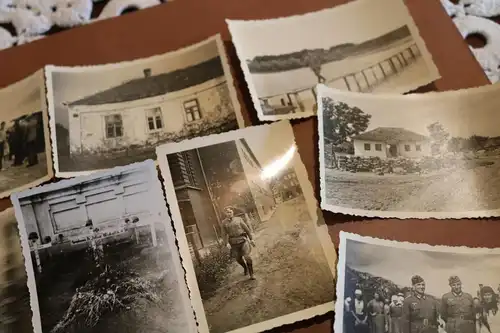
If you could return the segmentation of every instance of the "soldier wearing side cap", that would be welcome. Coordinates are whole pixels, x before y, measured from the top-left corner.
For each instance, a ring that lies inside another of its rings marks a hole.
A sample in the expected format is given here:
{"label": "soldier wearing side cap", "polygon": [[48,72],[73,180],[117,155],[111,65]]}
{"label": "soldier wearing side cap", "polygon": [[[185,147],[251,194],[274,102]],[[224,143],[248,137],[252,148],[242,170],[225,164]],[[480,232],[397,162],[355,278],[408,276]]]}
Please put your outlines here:
{"label": "soldier wearing side cap", "polygon": [[437,306],[437,302],[433,299],[425,295],[425,282],[422,277],[416,275],[411,278],[413,289],[413,293],[404,300],[402,312],[402,333],[438,333],[438,321],[439,315]]}
{"label": "soldier wearing side cap", "polygon": [[451,291],[442,296],[441,309],[441,318],[446,322],[446,333],[475,333],[475,324],[474,301],[473,296],[462,291],[462,286],[460,278],[457,276],[451,276],[449,279],[449,283]]}

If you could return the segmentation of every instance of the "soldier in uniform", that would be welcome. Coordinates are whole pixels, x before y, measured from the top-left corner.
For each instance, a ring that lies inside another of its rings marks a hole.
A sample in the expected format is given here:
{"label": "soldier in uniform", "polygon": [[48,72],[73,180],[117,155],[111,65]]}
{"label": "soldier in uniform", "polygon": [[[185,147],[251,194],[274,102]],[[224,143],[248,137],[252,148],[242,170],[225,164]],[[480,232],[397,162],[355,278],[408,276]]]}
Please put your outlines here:
{"label": "soldier in uniform", "polygon": [[433,299],[425,295],[425,282],[422,277],[416,275],[411,278],[413,289],[413,293],[404,300],[402,312],[402,333],[438,333],[438,319],[439,315],[437,307],[437,302]]}
{"label": "soldier in uniform", "polygon": [[241,217],[234,216],[234,209],[231,207],[226,207],[224,211],[227,217],[222,223],[222,228],[224,232],[226,247],[231,250],[231,255],[244,269],[244,275],[250,275],[250,279],[255,279],[254,277],[253,262],[250,256],[251,248],[250,244],[255,246],[250,228],[248,226]]}
{"label": "soldier in uniform", "polygon": [[446,333],[475,333],[475,326],[474,301],[472,295],[469,294],[462,291],[462,286],[460,278],[457,276],[451,276],[449,279],[449,284],[452,290],[442,296],[441,309],[440,313],[441,317],[446,323]]}

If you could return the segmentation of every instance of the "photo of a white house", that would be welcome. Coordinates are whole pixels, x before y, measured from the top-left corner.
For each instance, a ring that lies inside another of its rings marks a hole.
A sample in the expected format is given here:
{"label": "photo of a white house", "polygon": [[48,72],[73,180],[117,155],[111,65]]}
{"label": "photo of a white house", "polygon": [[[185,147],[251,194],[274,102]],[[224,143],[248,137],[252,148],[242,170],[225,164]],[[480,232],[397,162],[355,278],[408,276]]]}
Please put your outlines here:
{"label": "photo of a white house", "polygon": [[318,113],[318,125],[320,154],[321,204],[323,209],[338,213],[376,217],[419,218],[454,218],[500,216],[500,129],[494,119],[498,118],[500,99],[498,87],[478,88],[462,92],[451,92],[421,95],[371,94],[357,93],[331,89],[325,85],[318,85],[320,106]]}
{"label": "photo of a white house", "polygon": [[219,36],[199,44],[164,55],[122,64],[75,68],[52,67],[49,71],[53,99],[48,101],[55,116],[55,135],[57,139],[58,172],[71,172],[104,169],[154,157],[154,149],[158,144],[237,129],[243,126],[232,82]]}
{"label": "photo of a white house", "polygon": [[430,155],[430,144],[429,137],[403,128],[391,127],[377,127],[377,128],[352,137],[351,139],[353,143],[355,156],[372,157],[378,157],[383,159],[400,157],[415,158],[420,158],[424,156]]}

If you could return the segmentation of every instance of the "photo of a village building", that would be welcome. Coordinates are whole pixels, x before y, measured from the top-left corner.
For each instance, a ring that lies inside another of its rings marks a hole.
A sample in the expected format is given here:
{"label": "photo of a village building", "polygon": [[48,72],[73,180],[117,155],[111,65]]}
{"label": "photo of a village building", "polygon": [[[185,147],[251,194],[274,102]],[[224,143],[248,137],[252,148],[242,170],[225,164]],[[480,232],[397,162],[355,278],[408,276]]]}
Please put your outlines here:
{"label": "photo of a village building", "polygon": [[400,157],[417,158],[430,155],[431,151],[430,146],[430,138],[421,134],[401,128],[381,127],[356,135],[351,138],[354,149],[354,156],[378,157],[383,159]]}
{"label": "photo of a village building", "polygon": [[[184,228],[186,238],[182,242],[181,251],[184,261],[191,261],[194,272],[186,274],[196,277],[196,284],[189,287],[199,289],[199,297],[193,296],[198,317],[205,316],[210,333],[221,333],[248,327],[248,331],[254,331],[252,325],[266,322],[271,328],[274,321],[285,315],[295,313],[300,317],[301,311],[317,306],[327,311],[333,296],[333,277],[326,246],[318,234],[318,225],[313,204],[314,198],[312,192],[305,192],[307,176],[298,166],[291,127],[288,123],[279,123],[256,133],[229,140],[217,136],[209,137],[203,141],[204,145],[182,150],[183,143],[161,146],[158,151],[170,149],[159,162],[162,172],[166,171],[163,163],[168,162],[168,170],[175,190],[173,194],[179,209],[176,228]],[[280,160],[284,156],[293,159],[279,167],[272,176],[263,176],[273,161]],[[211,144],[206,144],[214,138],[221,141]],[[239,251],[235,241],[246,249]],[[265,304],[258,300],[266,298]]]}
{"label": "photo of a village building", "polygon": [[496,189],[500,180],[498,171],[500,166],[500,132],[492,120],[496,115],[499,103],[496,90],[480,89],[464,94],[453,94],[433,95],[416,98],[399,95],[359,94],[331,89],[320,85],[321,101],[319,128],[322,153],[320,159],[322,208],[341,213],[369,216],[400,217],[429,217],[488,216],[500,214],[500,197]]}
{"label": "photo of a village building", "polygon": [[[340,90],[368,93],[373,92],[390,92],[403,93],[429,83],[439,77],[438,72],[423,42],[419,36],[417,29],[403,2],[391,0],[383,0],[377,3],[367,0],[361,0],[302,15],[276,19],[253,21],[229,20],[228,23],[256,109],[263,120],[284,119],[311,116],[317,112],[317,92],[315,87],[318,83]],[[330,33],[333,31],[342,31],[342,33]],[[288,36],[295,36],[292,40]]]}
{"label": "photo of a village building", "polygon": [[193,322],[190,314],[183,274],[157,176],[154,164],[152,160],[105,173],[96,173],[92,178],[74,179],[49,185],[19,194],[18,205],[28,244],[31,257],[26,268],[34,275],[34,284],[30,285],[31,296],[39,311],[41,318],[34,318],[35,333],[80,332],[99,333],[111,330],[118,331],[150,332],[154,330],[183,333],[191,331]]}
{"label": "photo of a village building", "polygon": [[[216,37],[207,41],[178,52],[173,55],[168,54],[109,68],[105,66],[78,69],[53,68],[50,72],[54,98],[52,102],[56,120],[56,135],[58,143],[59,171],[64,172],[102,169],[154,157],[154,149],[158,144],[237,129],[241,126],[237,106],[233,99],[235,96],[230,75],[226,68],[224,51],[220,46],[221,41]],[[107,82],[96,85],[103,75],[108,76]]]}

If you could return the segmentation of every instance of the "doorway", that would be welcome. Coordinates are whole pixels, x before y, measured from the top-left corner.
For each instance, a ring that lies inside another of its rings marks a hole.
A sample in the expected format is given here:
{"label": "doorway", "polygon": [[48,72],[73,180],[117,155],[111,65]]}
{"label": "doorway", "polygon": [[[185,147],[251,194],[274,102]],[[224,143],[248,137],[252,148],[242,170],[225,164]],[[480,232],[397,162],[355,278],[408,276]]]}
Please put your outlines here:
{"label": "doorway", "polygon": [[388,153],[389,151],[389,157],[397,157],[398,154],[397,149],[397,145],[396,145],[390,144],[392,145],[389,145]]}

